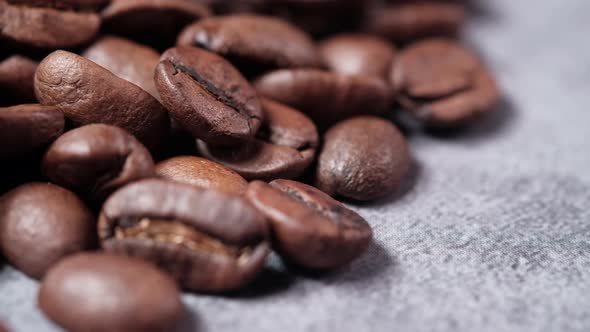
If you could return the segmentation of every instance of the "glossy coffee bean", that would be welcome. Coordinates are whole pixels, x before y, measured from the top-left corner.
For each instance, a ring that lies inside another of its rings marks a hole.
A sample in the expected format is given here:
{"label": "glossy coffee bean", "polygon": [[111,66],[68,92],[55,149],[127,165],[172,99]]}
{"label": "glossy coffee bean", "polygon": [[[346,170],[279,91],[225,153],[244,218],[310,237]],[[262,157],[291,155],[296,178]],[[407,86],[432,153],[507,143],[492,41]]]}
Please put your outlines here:
{"label": "glossy coffee bean", "polygon": [[64,129],[64,115],[60,110],[52,106],[44,106],[36,104],[25,104],[8,107],[0,107],[0,160],[3,160],[25,156],[40,149],[45,147],[62,134]]}
{"label": "glossy coffee bean", "polygon": [[150,149],[157,149],[167,134],[169,121],[167,113],[163,107],[157,100],[144,90],[133,84],[116,76],[111,72],[89,60],[75,54],[64,51],[56,51],[47,56],[40,64],[35,75],[35,91],[37,98],[41,104],[55,106],[61,109],[69,120],[76,126],[80,126],[94,123],[101,123],[118,126],[128,131],[134,135]]}
{"label": "glossy coffee bean", "polygon": [[173,46],[176,37],[183,27],[190,23],[199,19],[210,15],[209,9],[198,1],[174,0],[112,0],[109,6],[102,10],[103,28],[106,32],[127,37],[128,38],[139,41],[143,44],[151,45],[160,49],[164,49]]}
{"label": "glossy coffee bean", "polygon": [[38,64],[37,62],[23,55],[15,54],[0,60],[0,105],[12,105],[28,103],[35,103],[36,101],[34,94],[33,83],[34,74]]}
{"label": "glossy coffee bean", "polygon": [[43,7],[61,9],[69,10],[88,11],[95,11],[108,4],[109,0],[8,0],[7,2],[12,4],[23,5],[33,7]]}
{"label": "glossy coffee bean", "polygon": [[47,48],[65,48],[77,46],[89,41],[96,35],[100,26],[100,17],[94,13],[83,13],[59,10],[51,8],[40,8],[9,4],[4,1],[0,1],[0,39],[4,39],[22,47]]}
{"label": "glossy coffee bean", "polygon": [[101,38],[83,52],[83,56],[112,72],[114,74],[138,86],[156,98],[159,98],[154,81],[155,68],[159,62],[160,54],[151,48],[126,39],[112,36],[106,36]]}
{"label": "glossy coffee bean", "polygon": [[195,137],[210,143],[224,145],[235,145],[251,138],[255,135],[260,125],[262,118],[261,106],[255,90],[236,68],[224,59],[213,53],[196,48],[185,46],[181,46],[167,50],[161,57],[161,61],[156,70],[156,86],[161,97],[163,103],[169,111],[172,118]]}
{"label": "glossy coffee bean", "polygon": [[428,37],[439,36],[454,36],[458,34],[463,26],[465,19],[465,11],[462,4],[429,1],[423,2],[416,1],[410,3],[392,4],[377,10],[369,17],[366,29],[371,32],[378,34],[393,41],[402,42],[409,42]]}
{"label": "glossy coffee bean", "polygon": [[240,195],[245,192],[248,183],[245,179],[235,172],[217,163],[204,158],[189,156],[178,156],[160,162],[156,165],[155,172],[159,177],[164,179],[193,185],[200,188],[207,189],[214,189],[223,192]]}
{"label": "glossy coffee bean", "polygon": [[305,268],[314,269],[332,269],[340,267],[349,263],[365,252],[372,238],[372,230],[366,221],[360,216],[340,203],[315,188],[298,182],[287,180],[275,180],[269,184],[259,181],[250,183],[246,196],[269,220],[273,236],[273,247],[288,261]]}
{"label": "glossy coffee bean", "polygon": [[99,220],[99,234],[104,250],[143,258],[156,264],[173,275],[184,288],[205,291],[222,291],[240,288],[252,280],[262,268],[268,253],[267,232],[264,217],[240,196],[227,194],[213,190],[203,190],[190,185],[162,180],[145,180],[128,185],[114,193],[103,206]]}
{"label": "glossy coffee bean", "polygon": [[101,253],[83,253],[66,258],[54,266],[48,273],[41,286],[38,296],[38,304],[42,312],[50,319],[70,332],[97,332],[101,331],[122,332],[161,332],[176,331],[186,313],[181,300],[181,294],[174,281],[167,275],[151,264],[138,259]]}
{"label": "glossy coffee bean", "polygon": [[259,73],[269,69],[295,67],[316,67],[320,65],[319,57],[313,42],[307,34],[283,20],[267,16],[253,15],[237,15],[233,16],[212,17],[197,22],[185,28],[178,38],[177,45],[187,45],[200,47],[219,54],[233,63],[244,73]]}
{"label": "glossy coffee bean", "polygon": [[82,201],[73,193],[63,188],[51,184],[39,183],[27,183],[3,195],[0,199],[0,246],[6,259],[19,270],[34,278],[42,278],[48,269],[59,260],[71,254],[93,248],[96,244],[95,235],[95,220]]}
{"label": "glossy coffee bean", "polygon": [[318,159],[316,182],[318,188],[330,195],[338,195],[360,201],[374,200],[397,191],[410,170],[411,158],[407,144],[403,136],[395,126],[386,120],[374,117],[365,116],[363,117],[356,117],[339,123],[326,132],[324,139],[324,145]]}
{"label": "glossy coffee bean", "polygon": [[492,75],[474,52],[451,40],[439,39],[430,39],[412,45],[401,52],[395,62],[391,75],[393,86],[400,104],[428,126],[435,127],[453,127],[465,124],[482,114],[492,111],[500,98],[499,90]]}
{"label": "glossy coffee bean", "polygon": [[130,134],[117,127],[100,124],[93,124],[74,129],[61,136],[49,147],[42,161],[43,172],[52,182],[72,190],[95,201],[102,201],[112,192],[126,184],[153,175],[154,162],[148,150]]}
{"label": "glossy coffee bean", "polygon": [[320,128],[325,128],[338,121],[352,116],[364,114],[381,114],[386,110],[391,101],[389,85],[382,80],[368,76],[353,76],[334,73],[317,69],[283,69],[270,72],[256,80],[255,87],[261,95],[279,101],[295,108],[310,116]]}
{"label": "glossy coffee bean", "polygon": [[341,34],[325,40],[319,44],[320,53],[324,62],[330,70],[339,73],[350,75],[364,75],[376,77],[388,81],[394,57],[396,53],[395,47],[387,41],[375,36],[364,34]]}
{"label": "glossy coffee bean", "polygon": [[234,170],[249,180],[256,179],[272,180],[279,178],[298,178],[314,160],[316,148],[319,140],[317,130],[312,121],[300,112],[287,106],[268,99],[262,99],[265,120],[255,140],[244,144],[240,147],[225,148],[210,146],[200,140],[198,144],[199,151],[206,157]]}

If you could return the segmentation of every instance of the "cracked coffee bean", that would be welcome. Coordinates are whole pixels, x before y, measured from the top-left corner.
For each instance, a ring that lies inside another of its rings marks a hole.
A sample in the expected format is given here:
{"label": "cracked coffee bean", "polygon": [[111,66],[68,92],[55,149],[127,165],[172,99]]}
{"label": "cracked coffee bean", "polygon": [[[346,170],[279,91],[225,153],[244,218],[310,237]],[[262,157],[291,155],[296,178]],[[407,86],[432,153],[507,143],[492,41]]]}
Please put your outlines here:
{"label": "cracked coffee bean", "polygon": [[89,60],[70,52],[62,51],[55,51],[49,55],[41,62],[36,71],[34,84],[37,98],[41,104],[55,106],[62,110],[67,118],[73,125],[78,126],[96,123],[102,123],[121,127],[134,135],[151,150],[157,150],[164,140],[168,133],[169,119],[165,109],[159,102],[146,91],[131,83],[116,76],[111,72]]}
{"label": "cracked coffee bean", "polygon": [[164,179],[193,185],[200,188],[207,189],[215,189],[223,192],[241,195],[245,192],[248,182],[236,172],[217,163],[204,158],[189,156],[178,156],[160,162],[156,166],[155,171],[158,176]]}
{"label": "cracked coffee bean", "polygon": [[64,116],[62,112],[55,107],[35,104],[24,104],[8,107],[0,107],[0,143],[0,160],[12,159],[26,156],[43,148],[49,144],[63,133],[64,129]]}
{"label": "cracked coffee bean", "polygon": [[181,126],[195,137],[212,144],[229,146],[237,145],[252,138],[259,129],[262,118],[261,105],[255,90],[236,68],[224,59],[213,53],[196,48],[185,46],[181,46],[167,50],[161,57],[161,61],[156,70],[156,86],[159,92],[163,103],[169,111],[172,118]]}
{"label": "cracked coffee bean", "polygon": [[92,249],[96,244],[95,220],[91,213],[80,199],[73,193],[63,188],[51,184],[41,183],[29,183],[18,187],[0,197],[0,247],[7,260],[18,269],[31,277],[39,279],[43,277],[48,269],[62,258],[77,252]]}
{"label": "cracked coffee bean", "polygon": [[135,138],[125,131],[117,127],[100,124],[93,124],[74,129],[61,136],[49,147],[42,161],[42,171],[53,182],[77,192],[94,201],[99,202],[105,199],[112,192],[126,184],[153,175],[154,162],[148,150]]}
{"label": "cracked coffee bean", "polygon": [[206,18],[187,27],[179,36],[177,44],[182,45],[196,46],[216,53],[227,59],[243,72],[253,75],[272,69],[298,67],[319,67],[320,61],[316,48],[311,38],[307,34],[283,20],[271,17],[254,15],[237,15]]}
{"label": "cracked coffee bean", "polygon": [[481,115],[492,111],[499,100],[500,96],[498,88],[492,75],[475,53],[452,40],[438,39],[432,39],[416,43],[403,50],[396,59],[391,75],[391,79],[399,103],[412,114],[430,127],[455,127],[468,123],[475,118]]}
{"label": "cracked coffee bean", "polygon": [[386,111],[391,102],[391,89],[387,83],[380,79],[374,77],[357,75],[353,76],[334,73],[318,69],[282,69],[267,73],[256,80],[255,87],[261,95],[284,103],[301,111],[310,117],[321,128],[325,128],[339,121],[356,115],[369,114],[381,114]]}
{"label": "cracked coffee bean", "polygon": [[298,182],[287,180],[275,180],[269,184],[259,181],[250,182],[246,195],[249,200],[268,218],[272,232],[274,249],[278,251],[281,256],[289,262],[308,269],[333,269],[344,266],[360,256],[365,252],[372,239],[372,230],[368,223],[359,215],[320,191],[310,186]]}
{"label": "cracked coffee bean", "polygon": [[143,180],[124,187],[113,194],[104,205],[99,220],[99,235],[105,251],[140,257],[156,264],[173,275],[183,288],[199,291],[223,291],[241,288],[251,281],[263,267],[269,248],[267,241],[267,231],[264,217],[240,196],[227,194],[213,190],[203,190],[190,185],[160,180]]}
{"label": "cracked coffee bean", "polygon": [[314,160],[316,148],[319,140],[317,130],[312,121],[301,113],[287,106],[268,99],[262,99],[263,110],[265,115],[265,120],[254,141],[249,142],[240,147],[227,148],[211,146],[202,141],[198,142],[199,151],[206,157],[234,170],[247,179],[261,179],[270,180],[280,178],[298,178]]}
{"label": "cracked coffee bean", "polygon": [[38,306],[47,317],[68,331],[73,332],[105,331],[118,332],[163,332],[176,331],[186,314],[179,289],[171,278],[151,264],[138,259],[101,253],[82,253],[67,258],[58,263],[49,271],[40,288],[38,295]]}
{"label": "cracked coffee bean", "polygon": [[399,131],[391,122],[376,117],[364,116],[350,119],[339,123],[326,132],[324,139],[324,145],[319,155],[316,177],[316,184],[319,189],[330,195],[338,195],[360,201],[374,200],[392,193],[399,189],[403,181],[408,175],[411,163],[411,159],[406,141]]}
{"label": "cracked coffee bean", "polygon": [[17,54],[13,54],[2,59],[0,55],[0,105],[12,105],[30,103],[36,103],[36,99],[34,94],[33,81],[34,74],[38,65],[37,62],[23,55]]}

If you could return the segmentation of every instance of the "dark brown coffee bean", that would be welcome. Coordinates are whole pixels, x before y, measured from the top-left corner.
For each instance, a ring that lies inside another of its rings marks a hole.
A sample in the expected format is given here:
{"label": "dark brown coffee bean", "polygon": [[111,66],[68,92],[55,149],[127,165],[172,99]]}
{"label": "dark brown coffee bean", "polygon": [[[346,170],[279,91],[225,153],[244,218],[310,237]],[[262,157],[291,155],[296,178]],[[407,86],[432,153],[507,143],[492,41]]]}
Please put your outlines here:
{"label": "dark brown coffee bean", "polygon": [[46,146],[62,134],[64,129],[64,117],[62,112],[55,107],[35,104],[23,104],[4,108],[0,107],[0,160],[24,156]]}
{"label": "dark brown coffee bean", "polygon": [[131,135],[120,128],[101,124],[94,124],[85,126],[69,131],[57,139],[49,148],[43,159],[42,166],[43,172],[52,182],[77,192],[93,200],[102,201],[112,192],[126,184],[153,175],[154,163],[150,154],[146,148]]}
{"label": "dark brown coffee bean", "polygon": [[403,181],[408,174],[411,163],[410,153],[405,139],[396,127],[388,121],[376,117],[364,116],[349,119],[336,125],[326,132],[324,139],[324,146],[318,158],[316,182],[318,188],[330,195],[339,195],[361,201],[373,200],[387,195],[399,189]]}
{"label": "dark brown coffee bean", "polygon": [[283,20],[271,17],[255,15],[235,15],[237,16],[213,17],[202,20],[187,27],[180,35],[178,39],[178,45],[189,45],[203,48],[219,54],[229,60],[244,73],[259,73],[269,69],[293,67],[317,67],[320,63],[318,54],[312,40],[307,34]]}
{"label": "dark brown coffee bean", "polygon": [[463,5],[450,3],[438,2],[418,2],[414,3],[393,4],[377,10],[369,17],[368,22],[367,30],[380,35],[391,40],[401,42],[408,42],[427,37],[438,36],[454,36],[459,33],[464,23],[465,17],[465,12]]}
{"label": "dark brown coffee bean", "polygon": [[237,173],[215,162],[202,158],[190,156],[178,156],[173,158],[162,161],[156,165],[155,171],[158,176],[164,179],[193,185],[200,188],[207,189],[215,189],[219,191],[240,195],[244,193],[249,183]]}
{"label": "dark brown coffee bean", "polygon": [[383,80],[368,76],[352,76],[328,72],[317,69],[282,69],[265,74],[255,82],[255,86],[260,94],[288,105],[300,110],[312,118],[319,127],[324,128],[338,121],[355,115],[368,114],[382,114],[391,103],[389,86]]}
{"label": "dark brown coffee bean", "polygon": [[240,288],[252,280],[262,268],[268,253],[267,232],[264,217],[241,197],[212,190],[203,190],[190,185],[160,180],[145,180],[128,185],[114,193],[103,206],[99,221],[99,233],[103,248],[107,251],[141,257],[156,264],[173,275],[183,287],[193,290],[220,291]]}
{"label": "dark brown coffee bean", "polygon": [[38,64],[36,61],[32,60],[25,56],[16,54],[12,55],[0,60],[0,105],[11,105],[36,102],[33,86],[33,77]]}
{"label": "dark brown coffee bean", "polygon": [[435,127],[451,127],[464,124],[481,114],[492,111],[500,98],[500,94],[492,75],[474,52],[451,40],[437,39],[432,39],[414,44],[401,52],[395,62],[391,75],[393,84],[399,103],[428,126]]}
{"label": "dark brown coffee bean", "polygon": [[202,141],[198,142],[199,151],[206,157],[234,170],[249,180],[256,179],[270,180],[280,178],[298,178],[314,160],[316,148],[318,144],[318,135],[316,127],[311,120],[301,113],[291,108],[268,99],[262,99],[265,120],[255,140],[247,143],[240,147],[226,148],[209,146]]}
{"label": "dark brown coffee bean", "polygon": [[233,65],[217,55],[213,53],[193,47],[181,46],[167,50],[161,57],[161,61],[156,70],[156,86],[163,102],[170,114],[181,126],[195,137],[212,144],[229,145],[236,145],[252,138],[256,133],[260,125],[262,118],[261,106],[255,90]]}
{"label": "dark brown coffee bean", "polygon": [[173,280],[154,266],[138,259],[101,253],[83,253],[66,258],[54,266],[48,273],[41,286],[38,296],[38,305],[46,316],[70,332],[96,332],[101,331],[124,332],[163,332],[176,331],[186,313],[179,290]]}
{"label": "dark brown coffee bean", "polygon": [[89,41],[96,35],[100,25],[100,17],[94,13],[80,13],[69,11],[62,11],[50,8],[39,8],[9,4],[0,0],[0,39],[5,39],[14,43],[20,46],[44,48],[64,48],[76,46]]}
{"label": "dark brown coffee bean", "polygon": [[111,36],[104,36],[84,51],[83,56],[87,58],[110,71],[117,76],[133,83],[149,93],[156,98],[159,98],[154,81],[155,68],[159,62],[160,55],[153,49],[122,38]]}
{"label": "dark brown coffee bean", "polygon": [[155,149],[160,145],[167,134],[169,121],[167,113],[161,104],[148,93],[137,86],[116,76],[109,71],[89,60],[72,53],[61,51],[56,51],[47,56],[40,64],[35,75],[35,93],[41,104],[56,106],[61,109],[72,123],[77,126],[95,123],[102,123],[118,126],[128,131],[134,135],[150,149]]}
{"label": "dark brown coffee bean", "polygon": [[51,184],[37,183],[30,183],[21,186],[3,195],[0,199],[0,246],[6,259],[18,269],[34,278],[42,278],[48,269],[59,260],[74,253],[92,248],[96,245],[95,230],[95,220],[82,201],[73,193],[63,188]]}
{"label": "dark brown coffee bean", "polygon": [[23,5],[33,7],[42,7],[71,10],[92,11],[97,10],[103,7],[108,4],[109,0],[8,0],[7,2],[12,4]]}
{"label": "dark brown coffee bean", "polygon": [[173,45],[176,37],[183,27],[190,23],[199,19],[210,15],[208,8],[197,1],[175,0],[112,0],[111,4],[103,10],[102,14],[104,30],[110,33],[125,36],[131,39],[140,41],[143,44],[152,45],[160,49],[164,49]]}
{"label": "dark brown coffee bean", "polygon": [[388,81],[393,61],[396,51],[394,47],[387,41],[375,36],[362,34],[342,34],[325,40],[319,45],[319,49],[324,62],[330,70],[339,73],[351,75],[364,75],[377,77]]}
{"label": "dark brown coffee bean", "polygon": [[318,269],[331,269],[340,267],[349,263],[365,252],[372,238],[372,230],[366,221],[360,216],[340,203],[315,188],[298,182],[287,180],[275,180],[269,184],[259,181],[250,182],[246,195],[249,200],[269,219],[273,236],[273,246],[280,254],[284,258],[290,262],[305,268]]}

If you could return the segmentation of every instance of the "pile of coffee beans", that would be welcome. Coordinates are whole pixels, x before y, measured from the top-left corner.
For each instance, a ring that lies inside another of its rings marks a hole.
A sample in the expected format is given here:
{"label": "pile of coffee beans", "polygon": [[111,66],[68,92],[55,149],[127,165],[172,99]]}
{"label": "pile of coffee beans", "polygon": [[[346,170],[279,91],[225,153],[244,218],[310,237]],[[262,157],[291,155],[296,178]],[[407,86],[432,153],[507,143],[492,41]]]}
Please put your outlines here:
{"label": "pile of coffee beans", "polygon": [[465,1],[269,0],[232,1],[164,0],[0,0],[0,216],[0,250],[5,260],[23,273],[42,282],[37,303],[47,317],[70,331],[171,331],[185,319],[180,290],[221,294],[247,288],[264,268],[270,251],[276,252],[292,272],[336,270],[363,255],[374,235],[367,221],[335,199],[351,202],[373,201],[397,193],[411,177],[413,164],[409,146],[394,120],[399,113],[420,123],[423,130],[463,128],[493,110],[500,96],[492,75],[478,55],[459,40],[467,9]]}

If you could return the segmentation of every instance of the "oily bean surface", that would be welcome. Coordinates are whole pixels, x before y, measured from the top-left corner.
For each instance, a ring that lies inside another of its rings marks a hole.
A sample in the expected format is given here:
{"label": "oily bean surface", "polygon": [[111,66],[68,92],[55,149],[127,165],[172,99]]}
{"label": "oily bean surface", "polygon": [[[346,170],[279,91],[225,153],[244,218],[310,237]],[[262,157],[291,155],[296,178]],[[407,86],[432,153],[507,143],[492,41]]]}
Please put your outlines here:
{"label": "oily bean surface", "polygon": [[28,103],[35,103],[36,101],[34,94],[33,83],[33,79],[38,63],[24,55],[14,54],[0,60],[0,105],[12,105]]}
{"label": "oily bean surface", "polygon": [[0,199],[0,246],[4,255],[8,261],[18,269],[30,276],[38,279],[42,278],[50,267],[64,257],[74,253],[90,249],[96,245],[95,234],[95,220],[91,213],[77,196],[68,190],[51,184],[41,183],[31,183],[22,185],[3,195]]}
{"label": "oily bean surface", "polygon": [[38,296],[38,304],[41,310],[47,317],[67,330],[73,332],[105,331],[120,332],[161,332],[176,331],[186,314],[179,289],[171,278],[151,264],[138,259],[101,253],[82,253],[64,259],[51,269],[42,283]]}
{"label": "oily bean surface", "polygon": [[364,116],[366,117],[356,117],[339,123],[326,132],[324,138],[324,145],[319,155],[316,177],[316,184],[319,189],[330,195],[338,195],[360,201],[373,200],[391,194],[400,188],[409,171],[411,160],[408,147],[405,139],[396,127],[389,121],[374,117]]}
{"label": "oily bean surface", "polygon": [[246,196],[269,220],[273,236],[273,246],[285,260],[302,267],[312,269],[332,269],[340,267],[349,263],[364,253],[372,238],[372,230],[368,223],[360,216],[340,203],[315,188],[298,182],[287,180],[275,180],[269,184],[259,181],[250,182]]}

